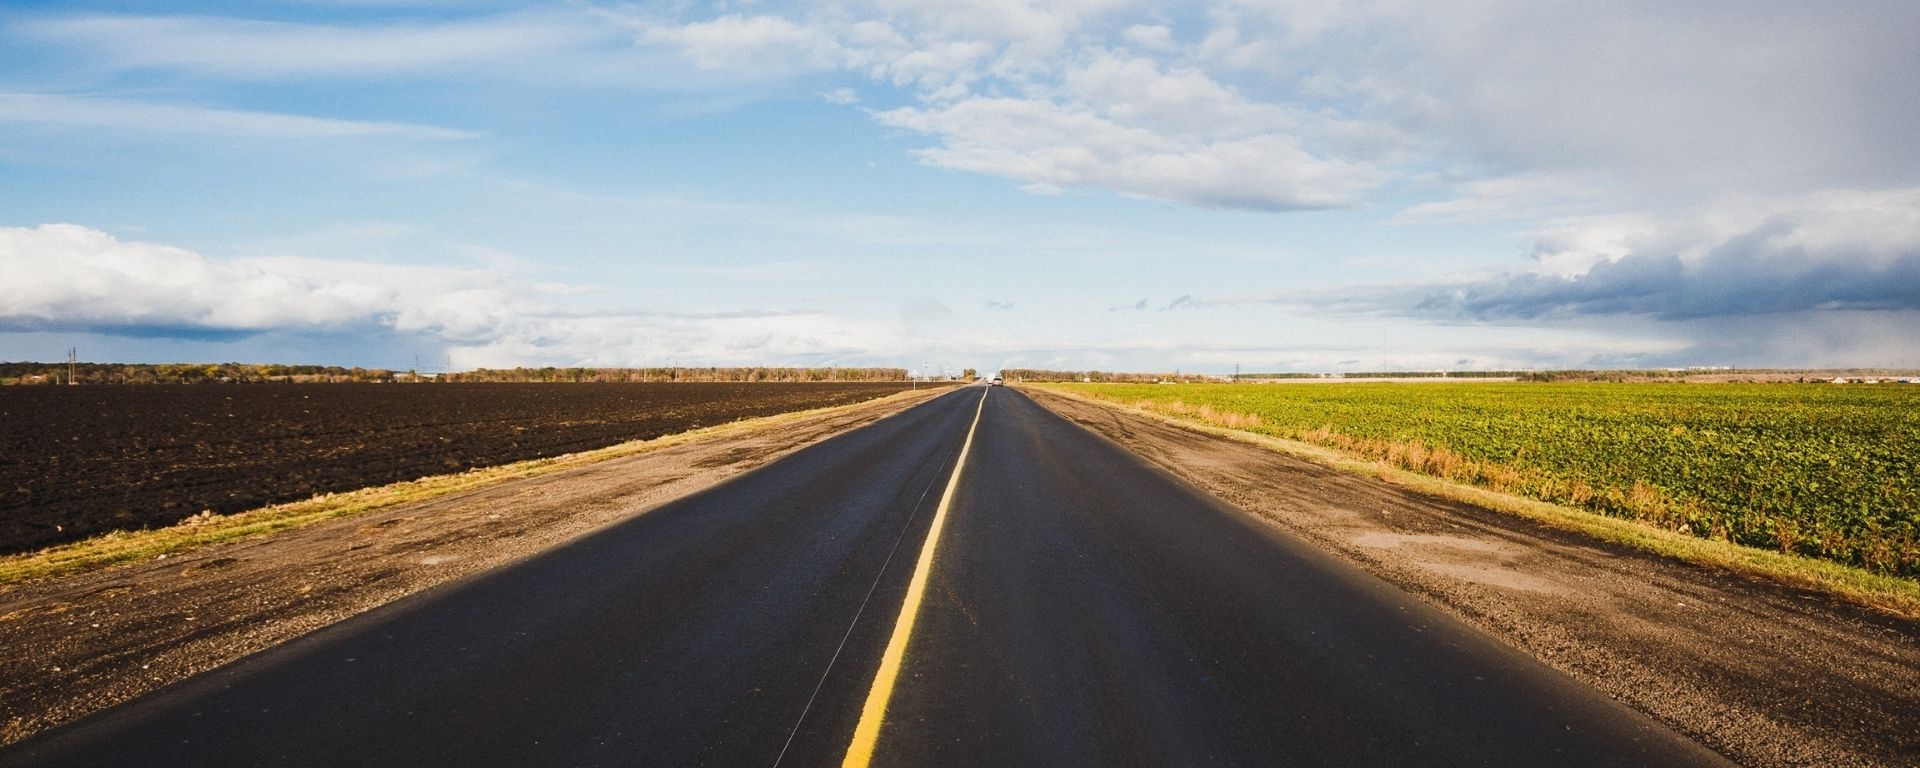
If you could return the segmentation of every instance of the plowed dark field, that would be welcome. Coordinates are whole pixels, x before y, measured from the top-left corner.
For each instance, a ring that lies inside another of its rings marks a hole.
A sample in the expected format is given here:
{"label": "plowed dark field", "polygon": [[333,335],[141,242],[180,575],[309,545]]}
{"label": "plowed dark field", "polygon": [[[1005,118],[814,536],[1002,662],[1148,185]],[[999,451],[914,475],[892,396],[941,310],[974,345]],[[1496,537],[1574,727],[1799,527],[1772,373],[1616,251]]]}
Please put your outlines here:
{"label": "plowed dark field", "polygon": [[205,510],[229,514],[274,503],[473,468],[575,452],[753,417],[870,399],[904,389],[906,383],[792,384],[682,384],[309,384],[11,387],[0,389],[0,553],[21,552],[113,530],[164,526]]}

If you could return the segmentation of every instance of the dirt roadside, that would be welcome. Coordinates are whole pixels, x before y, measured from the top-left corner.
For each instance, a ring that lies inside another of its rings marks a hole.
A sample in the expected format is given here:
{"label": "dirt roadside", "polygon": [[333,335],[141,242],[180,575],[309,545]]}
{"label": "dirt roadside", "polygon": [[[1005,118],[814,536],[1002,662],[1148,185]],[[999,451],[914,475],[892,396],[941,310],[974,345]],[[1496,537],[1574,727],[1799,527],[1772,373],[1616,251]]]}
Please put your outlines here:
{"label": "dirt roadside", "polygon": [[656,450],[425,501],[390,507],[255,539],[234,541],[175,556],[40,581],[0,586],[0,744],[9,743],[414,593],[536,553],[705,488],[830,436],[884,418],[942,393],[932,389],[785,419],[746,433],[693,439]]}
{"label": "dirt roadside", "polygon": [[1608,545],[1521,519],[1340,471],[1264,448],[1187,429],[1145,414],[1024,388],[1038,403],[1116,442],[1210,493],[1306,538],[1742,763],[1754,766],[1920,766],[1920,622],[1888,617],[1814,594]]}

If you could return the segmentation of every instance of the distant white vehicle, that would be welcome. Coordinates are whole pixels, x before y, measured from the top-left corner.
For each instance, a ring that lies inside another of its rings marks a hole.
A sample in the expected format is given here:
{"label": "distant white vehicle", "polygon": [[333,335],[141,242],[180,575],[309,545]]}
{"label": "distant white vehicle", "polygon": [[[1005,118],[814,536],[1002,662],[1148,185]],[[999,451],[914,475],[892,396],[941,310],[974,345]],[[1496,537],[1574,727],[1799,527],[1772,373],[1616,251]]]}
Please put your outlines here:
{"label": "distant white vehicle", "polygon": [[990,386],[1004,386],[1003,378],[996,376],[990,380]]}

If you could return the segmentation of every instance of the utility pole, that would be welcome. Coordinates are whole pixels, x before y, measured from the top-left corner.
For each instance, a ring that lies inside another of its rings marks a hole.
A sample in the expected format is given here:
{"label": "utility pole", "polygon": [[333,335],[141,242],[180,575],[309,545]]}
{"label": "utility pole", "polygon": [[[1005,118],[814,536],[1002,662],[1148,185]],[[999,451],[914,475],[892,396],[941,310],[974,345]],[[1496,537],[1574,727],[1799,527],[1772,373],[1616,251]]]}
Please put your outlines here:
{"label": "utility pole", "polygon": [[67,382],[69,386],[77,385],[76,375],[77,363],[77,347],[70,347],[68,351],[67,360],[69,371],[69,376]]}
{"label": "utility pole", "polygon": [[1234,370],[1234,381],[1236,382],[1240,379],[1241,373],[1241,368],[1240,363],[1236,362]]}

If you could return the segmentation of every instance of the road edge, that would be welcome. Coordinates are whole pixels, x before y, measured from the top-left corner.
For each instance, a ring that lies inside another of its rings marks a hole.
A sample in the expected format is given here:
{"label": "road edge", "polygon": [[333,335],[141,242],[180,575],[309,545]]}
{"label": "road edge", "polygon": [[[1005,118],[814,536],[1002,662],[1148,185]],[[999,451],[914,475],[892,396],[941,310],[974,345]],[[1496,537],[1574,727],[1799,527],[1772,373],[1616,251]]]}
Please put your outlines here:
{"label": "road edge", "polygon": [[[0,655],[0,748],[386,605],[537,555],[783,459],[818,443],[912,410],[950,392],[941,388],[765,417],[625,445],[628,452],[588,451],[564,464],[556,461],[426,498],[407,498],[260,534],[231,538],[170,556],[136,559],[0,586],[0,646],[14,652]],[[602,483],[620,477],[613,491],[556,492],[567,484]],[[528,517],[502,515],[508,510],[525,511]]]}

